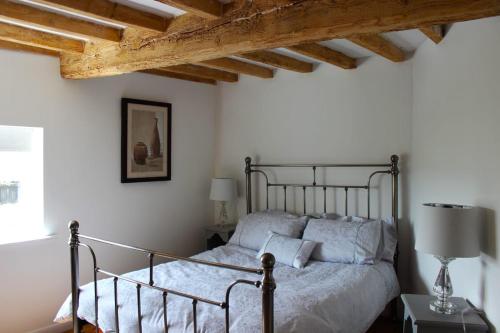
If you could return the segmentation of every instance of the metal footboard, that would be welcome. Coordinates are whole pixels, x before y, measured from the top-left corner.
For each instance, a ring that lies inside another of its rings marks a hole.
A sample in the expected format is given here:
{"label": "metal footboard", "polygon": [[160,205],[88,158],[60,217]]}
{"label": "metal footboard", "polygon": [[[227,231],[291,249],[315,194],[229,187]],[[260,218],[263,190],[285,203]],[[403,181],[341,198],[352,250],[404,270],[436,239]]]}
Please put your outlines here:
{"label": "metal footboard", "polygon": [[[262,267],[258,268],[251,268],[214,262],[191,258],[183,257],[161,252],[127,245],[79,234],[79,223],[72,220],[69,224],[70,233],[69,244],[70,248],[71,270],[72,308],[73,329],[74,333],[80,333],[80,323],[77,315],[78,311],[80,286],[79,281],[79,246],[87,247],[92,257],[93,265],[95,328],[97,333],[99,333],[99,325],[98,310],[99,306],[97,273],[113,278],[114,294],[114,308],[116,332],[119,332],[118,280],[136,285],[137,293],[137,311],[139,332],[142,333],[141,292],[141,288],[148,288],[157,291],[163,300],[163,313],[164,331],[168,333],[167,308],[167,296],[172,295],[192,300],[193,333],[197,333],[197,306],[199,302],[219,307],[225,311],[225,332],[229,333],[230,323],[229,319],[230,311],[230,294],[233,287],[239,284],[252,285],[262,290],[262,333],[274,333],[274,292],[276,285],[273,276],[273,270],[275,262],[274,256],[269,253],[263,254],[261,258]],[[221,301],[212,300],[170,289],[156,286],[153,279],[154,261],[155,257],[184,261],[213,267],[221,269],[226,269],[259,275],[263,275],[262,279],[254,281],[240,279],[233,282],[226,288],[225,299]],[[109,272],[98,267],[95,253],[90,245],[79,242],[83,239],[145,253],[149,261],[149,282],[147,283]]]}

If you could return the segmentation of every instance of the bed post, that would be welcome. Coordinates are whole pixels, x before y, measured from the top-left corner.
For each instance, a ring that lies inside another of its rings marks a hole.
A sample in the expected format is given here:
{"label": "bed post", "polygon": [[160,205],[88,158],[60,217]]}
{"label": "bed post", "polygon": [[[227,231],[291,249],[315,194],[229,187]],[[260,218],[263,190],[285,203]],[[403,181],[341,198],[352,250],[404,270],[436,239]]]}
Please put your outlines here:
{"label": "bed post", "polygon": [[[398,191],[399,187],[398,183],[399,169],[398,163],[399,163],[399,155],[391,155],[391,164],[392,186],[392,215],[396,228],[396,232],[398,232],[398,210],[399,200],[398,202],[399,196]],[[398,263],[399,249],[397,244],[394,256],[394,266],[397,272]]]}
{"label": "bed post", "polygon": [[270,253],[265,253],[261,256],[261,260],[263,271],[264,276],[263,276],[261,288],[262,288],[262,333],[274,333],[274,291],[276,287],[275,281],[273,275],[273,270],[275,262],[275,257]]}
{"label": "bed post", "polygon": [[246,196],[247,210],[247,214],[251,213],[252,211],[252,201],[251,180],[251,158],[246,156],[245,160],[245,164],[246,184]]}
{"label": "bed post", "polygon": [[392,216],[394,220],[397,229],[398,225],[397,221],[398,217],[398,185],[399,165],[398,167],[399,160],[399,156],[397,155],[392,155],[391,158],[391,164],[392,186]]}
{"label": "bed post", "polygon": [[[398,220],[399,196],[398,192],[399,188],[399,184],[398,180],[399,174],[399,165],[398,167],[399,159],[399,155],[391,155],[391,170],[392,180],[392,214],[393,220],[395,224],[396,229],[396,233],[398,233]],[[396,275],[398,275],[398,269],[399,247],[397,243],[394,255],[394,268],[396,272]],[[398,316],[397,311],[397,298],[395,298],[391,304],[393,320],[397,320]]]}
{"label": "bed post", "polygon": [[72,310],[73,330],[74,333],[79,333],[80,331],[78,316],[77,315],[79,303],[79,256],[78,252],[79,242],[78,233],[79,223],[74,220],[69,222],[70,236],[68,243],[70,247],[71,273]]}

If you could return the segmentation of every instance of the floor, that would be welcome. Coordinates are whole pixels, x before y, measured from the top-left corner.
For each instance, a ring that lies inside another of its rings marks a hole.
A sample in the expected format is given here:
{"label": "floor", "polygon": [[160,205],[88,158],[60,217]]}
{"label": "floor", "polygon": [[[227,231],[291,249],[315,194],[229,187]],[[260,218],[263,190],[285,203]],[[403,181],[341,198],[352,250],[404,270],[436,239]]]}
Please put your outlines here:
{"label": "floor", "polygon": [[[396,333],[401,332],[402,323],[398,322],[394,322],[392,319],[380,317],[374,324],[366,333]],[[95,327],[90,325],[85,325],[82,329],[81,333],[95,333]],[[64,333],[72,333],[72,331],[68,331]]]}

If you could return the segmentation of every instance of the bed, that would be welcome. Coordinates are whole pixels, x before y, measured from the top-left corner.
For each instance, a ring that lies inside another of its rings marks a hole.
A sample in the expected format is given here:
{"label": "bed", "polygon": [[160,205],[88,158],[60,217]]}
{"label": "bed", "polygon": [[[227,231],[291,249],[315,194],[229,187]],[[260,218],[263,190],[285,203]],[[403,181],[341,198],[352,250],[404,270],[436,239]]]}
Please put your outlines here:
{"label": "bed", "polygon": [[[397,266],[385,261],[378,261],[370,265],[362,265],[310,260],[304,268],[299,269],[275,262],[274,255],[266,253],[258,260],[256,250],[230,244],[186,258],[112,242],[80,234],[77,221],[70,223],[71,235],[70,240],[72,280],[72,293],[64,303],[56,316],[56,321],[73,320],[73,332],[79,332],[82,320],[95,325],[96,332],[214,332],[339,332],[365,332],[390,301],[400,294],[396,270]],[[369,208],[372,176],[379,174],[392,174],[392,214],[397,217],[398,159],[394,155],[389,164],[297,164],[291,165],[251,164],[251,160],[247,157],[245,170],[247,177],[247,212],[252,213],[252,173],[264,176],[266,183],[266,209],[269,204],[269,189],[274,186],[284,188],[284,210],[287,204],[287,187],[298,187],[304,189],[304,213],[306,209],[306,187],[313,187],[323,191],[326,203],[326,190],[330,188],[345,190],[345,214],[348,209],[348,189],[366,189]],[[97,267],[95,253],[89,245],[81,241],[85,239],[148,253],[150,265],[145,269],[121,275],[114,274]],[[363,185],[345,185],[317,184],[316,168],[338,167],[387,168],[370,172],[368,182]],[[271,183],[264,168],[297,167],[313,168],[314,179],[311,184],[285,184]],[[87,247],[94,260],[94,281],[80,288],[79,280],[78,247]],[[158,265],[153,265],[155,256],[178,260]],[[98,281],[98,274],[109,277]]]}

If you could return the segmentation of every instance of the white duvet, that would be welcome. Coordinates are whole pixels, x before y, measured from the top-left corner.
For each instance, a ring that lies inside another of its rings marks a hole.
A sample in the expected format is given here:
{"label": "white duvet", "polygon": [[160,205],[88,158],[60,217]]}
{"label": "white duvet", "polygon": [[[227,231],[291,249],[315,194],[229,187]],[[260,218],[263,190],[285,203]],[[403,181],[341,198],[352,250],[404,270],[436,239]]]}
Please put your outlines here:
{"label": "white duvet", "polygon": [[[383,262],[373,265],[342,264],[310,261],[304,269],[298,269],[277,263],[274,272],[277,287],[275,293],[275,332],[337,332],[360,333],[366,331],[388,302],[399,294],[399,285],[391,263]],[[173,262],[154,266],[154,284],[221,302],[224,300],[226,287],[236,279],[260,280],[260,276],[184,262]],[[261,332],[261,292],[255,286],[239,285],[232,290],[230,302],[230,332]],[[124,281],[118,281],[119,326],[121,333],[138,332],[136,286]],[[164,332],[162,298],[161,292],[142,287],[141,291],[142,319],[143,332],[148,333]],[[251,267],[261,267],[255,251],[232,245],[228,245],[194,256],[201,259]],[[168,316],[169,332],[193,332],[192,305],[190,300],[173,295],[168,295]],[[113,279],[105,279],[98,282],[99,308],[99,327],[105,332],[115,332]],[[198,332],[224,333],[224,311],[216,306],[198,302]],[[91,323],[95,323],[93,283],[82,286],[78,316]],[[69,296],[60,309],[55,320],[64,321],[71,317],[71,302]],[[149,268],[125,274],[131,278],[145,282],[149,282]]]}

